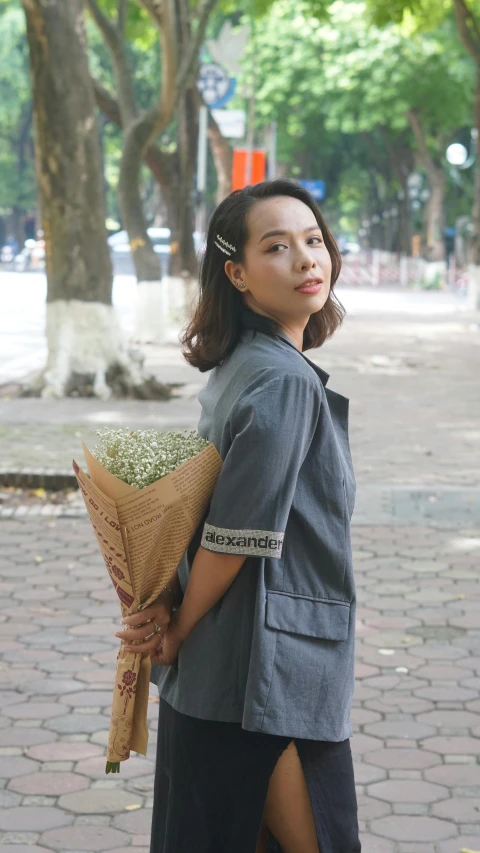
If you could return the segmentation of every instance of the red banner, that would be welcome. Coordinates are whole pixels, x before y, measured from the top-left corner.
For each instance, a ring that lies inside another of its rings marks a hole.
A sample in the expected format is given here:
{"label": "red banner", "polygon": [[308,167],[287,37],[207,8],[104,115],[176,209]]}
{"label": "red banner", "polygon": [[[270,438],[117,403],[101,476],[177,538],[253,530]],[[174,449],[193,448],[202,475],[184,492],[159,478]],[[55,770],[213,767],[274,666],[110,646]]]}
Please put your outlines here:
{"label": "red banner", "polygon": [[264,151],[260,150],[253,150],[252,155],[251,176],[249,182],[247,179],[247,161],[248,153],[246,149],[237,149],[233,152],[232,175],[232,190],[242,189],[249,184],[256,184],[265,180],[266,162],[266,155]]}

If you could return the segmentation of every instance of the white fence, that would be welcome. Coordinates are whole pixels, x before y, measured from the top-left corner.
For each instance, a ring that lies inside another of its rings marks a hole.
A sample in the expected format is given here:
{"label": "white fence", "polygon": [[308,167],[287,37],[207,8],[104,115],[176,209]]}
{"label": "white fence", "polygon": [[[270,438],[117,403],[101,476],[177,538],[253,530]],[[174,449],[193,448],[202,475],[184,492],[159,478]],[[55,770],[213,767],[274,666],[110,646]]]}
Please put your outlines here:
{"label": "white fence", "polygon": [[342,269],[338,283],[348,286],[391,286],[409,287],[416,286],[427,289],[443,289],[447,288],[453,291],[466,291],[468,284],[468,271],[457,267],[452,255],[448,268],[446,262],[430,263],[421,258],[402,256],[379,250],[370,250],[345,255],[342,260]]}

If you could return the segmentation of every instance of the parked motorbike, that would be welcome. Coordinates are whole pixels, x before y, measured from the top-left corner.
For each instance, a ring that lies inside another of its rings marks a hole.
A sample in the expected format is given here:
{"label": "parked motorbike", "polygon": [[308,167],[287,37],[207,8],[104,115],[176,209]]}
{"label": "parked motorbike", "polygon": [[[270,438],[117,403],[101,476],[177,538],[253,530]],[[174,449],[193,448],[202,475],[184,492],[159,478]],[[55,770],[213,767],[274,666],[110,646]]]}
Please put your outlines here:
{"label": "parked motorbike", "polygon": [[45,260],[45,248],[43,239],[38,241],[30,239],[25,242],[24,249],[15,257],[14,264],[15,271],[23,272],[31,270],[43,269]]}

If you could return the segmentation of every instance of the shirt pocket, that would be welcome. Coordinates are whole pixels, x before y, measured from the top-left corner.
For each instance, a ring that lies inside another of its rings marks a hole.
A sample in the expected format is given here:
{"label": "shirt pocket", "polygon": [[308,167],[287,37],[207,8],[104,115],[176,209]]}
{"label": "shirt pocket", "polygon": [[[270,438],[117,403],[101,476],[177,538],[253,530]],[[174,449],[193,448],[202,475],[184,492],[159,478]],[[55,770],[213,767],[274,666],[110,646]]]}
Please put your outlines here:
{"label": "shirt pocket", "polygon": [[327,640],[344,641],[348,639],[350,615],[350,606],[349,602],[332,599],[311,597],[271,590],[267,590],[266,615],[266,626],[284,632]]}

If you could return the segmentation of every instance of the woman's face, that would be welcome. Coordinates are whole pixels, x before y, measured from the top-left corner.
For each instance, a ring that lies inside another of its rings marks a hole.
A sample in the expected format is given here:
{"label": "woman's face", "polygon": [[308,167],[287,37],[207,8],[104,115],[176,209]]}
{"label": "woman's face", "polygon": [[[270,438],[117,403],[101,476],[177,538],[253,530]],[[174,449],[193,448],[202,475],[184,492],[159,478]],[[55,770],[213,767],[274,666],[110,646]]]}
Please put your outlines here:
{"label": "woman's face", "polygon": [[247,223],[249,236],[245,249],[244,264],[226,261],[225,271],[232,282],[243,292],[246,305],[253,310],[287,325],[306,325],[311,314],[321,310],[329,296],[332,264],[329,253],[324,243],[321,230],[311,209],[298,199],[286,196],[279,196],[257,202],[248,212]]}

